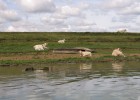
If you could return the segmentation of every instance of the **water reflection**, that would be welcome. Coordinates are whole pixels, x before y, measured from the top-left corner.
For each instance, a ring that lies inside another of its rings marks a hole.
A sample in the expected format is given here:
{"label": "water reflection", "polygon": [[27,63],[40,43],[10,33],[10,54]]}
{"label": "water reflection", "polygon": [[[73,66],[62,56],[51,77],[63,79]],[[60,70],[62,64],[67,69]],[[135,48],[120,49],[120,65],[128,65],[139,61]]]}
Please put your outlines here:
{"label": "water reflection", "polygon": [[113,64],[112,62],[112,67],[114,71],[119,72],[121,72],[123,70],[123,66],[126,64],[123,62],[114,62]]}
{"label": "water reflection", "polygon": [[[140,63],[138,62],[114,62],[112,63],[73,63],[59,64],[41,65],[10,67],[0,67],[0,100],[20,100],[33,100],[95,100],[137,100],[140,94],[140,88],[139,90],[140,84]],[[22,70],[25,70],[25,68],[30,68],[28,67],[33,67],[35,70],[27,72]],[[46,67],[48,68],[48,70],[41,70]]]}
{"label": "water reflection", "polygon": [[90,72],[92,68],[92,63],[81,63],[80,66],[80,72]]}

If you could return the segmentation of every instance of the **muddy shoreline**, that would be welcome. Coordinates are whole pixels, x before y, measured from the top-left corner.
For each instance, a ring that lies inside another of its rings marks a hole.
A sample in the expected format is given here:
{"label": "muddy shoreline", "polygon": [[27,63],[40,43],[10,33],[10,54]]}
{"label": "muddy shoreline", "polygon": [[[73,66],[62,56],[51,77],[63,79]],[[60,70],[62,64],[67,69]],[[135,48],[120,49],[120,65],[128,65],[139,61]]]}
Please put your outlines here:
{"label": "muddy shoreline", "polygon": [[93,54],[93,56],[91,57],[80,57],[79,54],[53,54],[49,53],[51,54],[43,53],[37,54],[33,53],[29,53],[25,54],[21,53],[14,54],[16,53],[12,53],[10,54],[0,54],[0,66],[12,66],[12,65],[31,64],[38,63],[36,64],[45,63],[70,63],[87,62],[106,62],[123,61],[140,61],[140,54],[136,54],[126,55],[128,57],[112,57],[111,55],[105,54]]}

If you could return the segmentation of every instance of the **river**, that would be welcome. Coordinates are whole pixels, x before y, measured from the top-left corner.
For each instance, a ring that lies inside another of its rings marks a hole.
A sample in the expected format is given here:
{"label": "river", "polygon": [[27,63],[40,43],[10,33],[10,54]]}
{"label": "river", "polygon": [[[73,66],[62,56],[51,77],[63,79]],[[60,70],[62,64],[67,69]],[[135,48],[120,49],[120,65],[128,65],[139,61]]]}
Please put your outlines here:
{"label": "river", "polygon": [[[0,67],[0,100],[140,100],[140,62],[136,61],[137,62],[115,62],[93,63],[70,63],[48,64],[39,64],[19,66],[8,66]],[[32,67],[37,70],[31,71],[25,71],[26,68],[32,68]],[[45,71],[41,70],[43,68],[48,68]]]}

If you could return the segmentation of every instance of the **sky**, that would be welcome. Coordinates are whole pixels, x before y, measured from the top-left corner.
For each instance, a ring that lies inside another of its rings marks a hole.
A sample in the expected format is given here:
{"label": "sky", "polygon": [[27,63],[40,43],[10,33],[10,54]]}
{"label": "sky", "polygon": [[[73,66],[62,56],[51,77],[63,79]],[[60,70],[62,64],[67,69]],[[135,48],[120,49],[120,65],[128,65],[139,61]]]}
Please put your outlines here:
{"label": "sky", "polygon": [[0,32],[115,32],[119,29],[127,29],[127,31],[132,32],[140,32],[140,0],[0,0]]}

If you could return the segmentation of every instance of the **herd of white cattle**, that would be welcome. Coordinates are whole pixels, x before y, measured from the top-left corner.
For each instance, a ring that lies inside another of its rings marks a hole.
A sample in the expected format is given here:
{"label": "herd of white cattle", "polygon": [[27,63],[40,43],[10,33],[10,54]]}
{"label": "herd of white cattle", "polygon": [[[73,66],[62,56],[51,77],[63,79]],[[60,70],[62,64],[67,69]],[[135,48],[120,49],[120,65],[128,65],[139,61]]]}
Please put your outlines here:
{"label": "herd of white cattle", "polygon": [[[43,44],[38,44],[32,47],[37,51],[42,51],[49,48],[47,47],[48,43],[45,43]],[[117,57],[115,56],[121,56],[126,57],[120,49],[121,48],[117,48],[113,50],[112,55],[113,56]],[[88,51],[81,51],[80,49],[79,53],[81,57],[92,57],[92,52]],[[65,39],[61,40],[59,40],[58,43],[60,44],[64,44],[65,43]]]}

